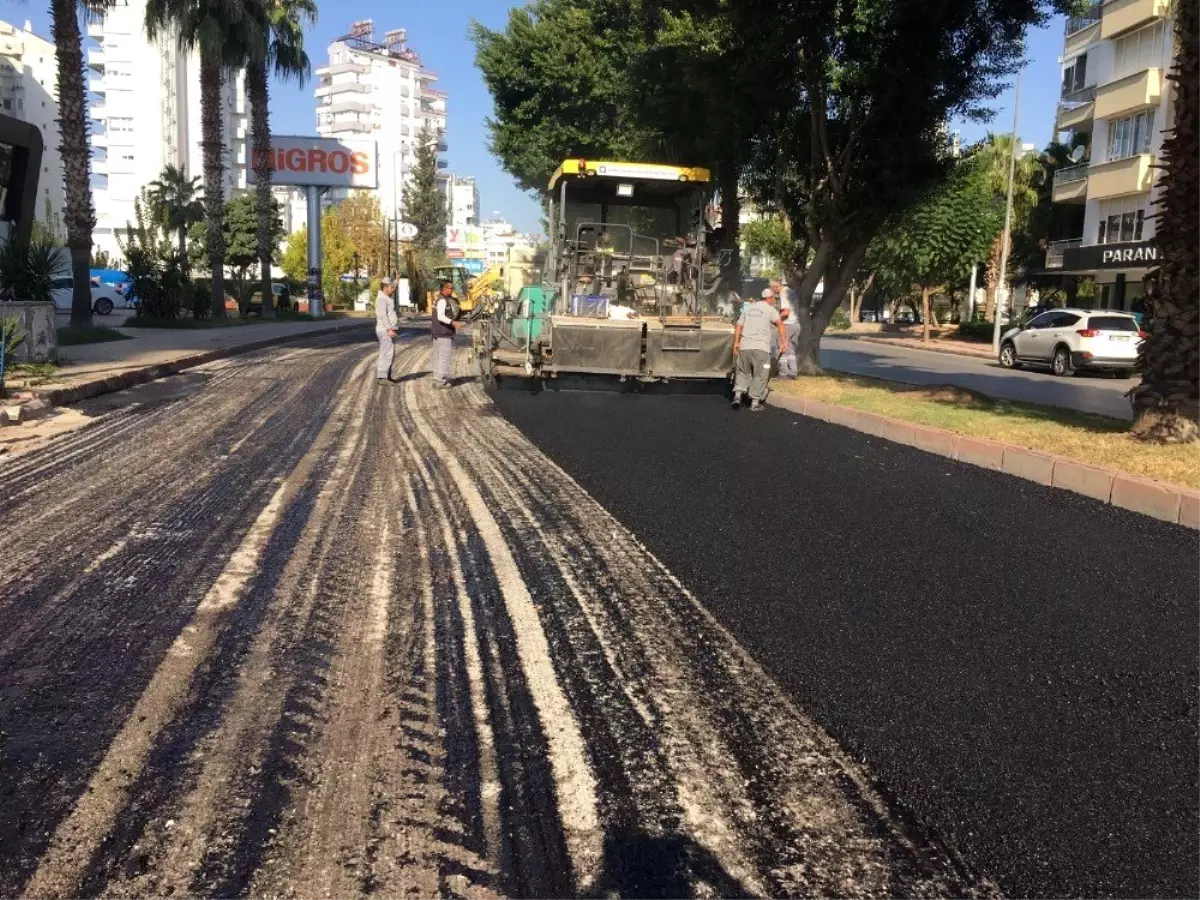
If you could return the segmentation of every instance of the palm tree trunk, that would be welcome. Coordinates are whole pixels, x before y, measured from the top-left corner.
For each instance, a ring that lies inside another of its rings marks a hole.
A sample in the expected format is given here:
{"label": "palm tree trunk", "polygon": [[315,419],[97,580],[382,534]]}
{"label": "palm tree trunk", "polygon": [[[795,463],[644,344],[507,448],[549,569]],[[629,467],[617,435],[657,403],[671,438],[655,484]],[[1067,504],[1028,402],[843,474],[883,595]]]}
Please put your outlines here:
{"label": "palm tree trunk", "polygon": [[985,281],[985,303],[984,318],[988,321],[994,321],[999,283],[999,273],[1002,254],[1003,236],[999,235],[995,238],[987,263]]}
{"label": "palm tree trunk", "polygon": [[275,315],[271,273],[272,254],[271,239],[271,221],[276,212],[271,189],[271,170],[269,155],[271,141],[269,119],[269,85],[266,57],[259,61],[254,61],[247,68],[246,73],[251,111],[252,141],[252,160],[256,183],[255,192],[255,204],[257,219],[257,244],[261,273],[262,316],[267,319]]}
{"label": "palm tree trunk", "polygon": [[930,288],[922,286],[921,291],[922,340],[923,343],[929,343],[931,339],[931,303],[930,296],[932,292]]}
{"label": "palm tree trunk", "polygon": [[223,64],[216,51],[202,49],[200,62],[202,146],[205,189],[204,202],[207,225],[206,243],[211,273],[211,310],[214,318],[223,318],[225,314],[224,270],[225,266],[225,243],[223,231],[224,179],[222,104]]}
{"label": "palm tree trunk", "polygon": [[65,221],[73,281],[73,290],[70,323],[73,327],[90,327],[92,323],[92,302],[89,269],[95,220],[90,184],[90,152],[87,139],[87,122],[81,37],[77,0],[52,0],[52,32],[57,48],[57,74],[59,101],[60,154],[64,171]]}
{"label": "palm tree trunk", "polygon": [[1159,443],[1189,443],[1200,438],[1200,235],[1196,212],[1196,198],[1200,190],[1200,112],[1200,13],[1194,1],[1175,4],[1175,62],[1168,79],[1174,83],[1175,124],[1164,142],[1161,156],[1164,190],[1158,202],[1156,238],[1160,263],[1147,280],[1145,329],[1148,334],[1139,351],[1142,382],[1132,393],[1135,419],[1132,431],[1138,438]]}

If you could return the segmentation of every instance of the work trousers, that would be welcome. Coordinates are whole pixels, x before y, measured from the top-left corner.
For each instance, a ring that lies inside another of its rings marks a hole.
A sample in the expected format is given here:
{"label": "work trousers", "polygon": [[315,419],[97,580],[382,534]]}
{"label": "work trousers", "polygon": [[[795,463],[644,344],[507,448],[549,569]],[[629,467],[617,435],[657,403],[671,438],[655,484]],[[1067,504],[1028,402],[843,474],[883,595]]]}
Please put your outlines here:
{"label": "work trousers", "polygon": [[749,350],[743,349],[739,352],[737,360],[734,391],[736,395],[748,394],[752,400],[763,401],[766,397],[770,377],[771,355],[768,350]]}
{"label": "work trousers", "polygon": [[799,325],[795,323],[786,323],[787,346],[783,347],[779,356],[778,371],[780,378],[797,378],[797,360],[799,337]]}
{"label": "work trousers", "polygon": [[379,352],[377,364],[377,377],[382,378],[389,378],[394,357],[394,338],[388,334],[386,330],[377,328],[376,332],[379,343]]}
{"label": "work trousers", "polygon": [[448,384],[451,379],[452,358],[454,337],[438,337],[433,340],[434,345],[432,357],[433,381],[442,384]]}

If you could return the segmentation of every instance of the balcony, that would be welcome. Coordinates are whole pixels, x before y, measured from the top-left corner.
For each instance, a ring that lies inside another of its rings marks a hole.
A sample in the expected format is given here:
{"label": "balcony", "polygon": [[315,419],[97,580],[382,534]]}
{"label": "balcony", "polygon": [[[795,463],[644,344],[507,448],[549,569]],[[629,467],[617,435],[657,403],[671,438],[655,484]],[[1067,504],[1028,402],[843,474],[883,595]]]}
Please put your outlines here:
{"label": "balcony", "polygon": [[1107,40],[1167,16],[1170,0],[1112,0],[1102,5],[1101,30],[1101,39]]}
{"label": "balcony", "polygon": [[87,53],[87,66],[96,72],[103,73],[106,65],[106,56],[105,51],[101,48],[90,48]]}
{"label": "balcony", "polygon": [[326,75],[331,76],[350,73],[359,74],[365,74],[370,72],[370,64],[362,62],[348,62],[329,66],[318,71],[317,75],[322,76]]}
{"label": "balcony", "polygon": [[1047,249],[1045,260],[1045,269],[1062,269],[1064,262],[1065,251],[1082,246],[1082,238],[1050,242]]}
{"label": "balcony", "polygon": [[1145,153],[1122,159],[1097,164],[1093,163],[1089,168],[1087,196],[1089,200],[1106,199],[1149,192],[1153,181],[1153,158],[1151,154]]}
{"label": "balcony", "polygon": [[1056,170],[1054,174],[1052,197],[1053,203],[1082,203],[1086,201],[1088,193],[1088,178],[1090,166],[1086,163]]}
{"label": "balcony", "polygon": [[331,103],[328,108],[333,114],[346,113],[370,113],[374,110],[372,104],[354,100],[341,100]]}
{"label": "balcony", "polygon": [[1089,86],[1082,89],[1064,93],[1060,102],[1056,128],[1060,131],[1090,131],[1092,122],[1095,116],[1095,108],[1096,86]]}
{"label": "balcony", "polygon": [[1063,56],[1068,58],[1080,54],[1089,46],[1100,38],[1101,11],[1100,4],[1095,4],[1085,12],[1067,19],[1065,31],[1065,42]]}
{"label": "balcony", "polygon": [[1157,106],[1161,99],[1164,81],[1162,69],[1152,68],[1100,86],[1096,91],[1095,110],[1095,117],[1105,119],[1135,112],[1148,107]]}
{"label": "balcony", "polygon": [[369,94],[373,91],[370,86],[357,81],[344,81],[342,82],[330,82],[319,85],[314,93],[317,98],[330,97],[347,94]]}
{"label": "balcony", "polygon": [[88,21],[86,31],[87,37],[97,40],[103,39],[104,35],[104,24],[102,19],[93,19]]}

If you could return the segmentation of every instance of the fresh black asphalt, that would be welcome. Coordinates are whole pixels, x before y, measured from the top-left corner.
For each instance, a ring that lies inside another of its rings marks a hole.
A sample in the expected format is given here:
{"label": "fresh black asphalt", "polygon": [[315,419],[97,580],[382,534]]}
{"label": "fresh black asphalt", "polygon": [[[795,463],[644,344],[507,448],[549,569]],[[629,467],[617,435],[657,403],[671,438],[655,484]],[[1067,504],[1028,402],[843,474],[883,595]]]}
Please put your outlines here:
{"label": "fresh black asphalt", "polygon": [[1091,501],[774,409],[759,415],[731,412],[718,398],[504,391],[493,394],[500,410],[654,551],[799,703],[870,769],[886,793],[1013,896],[1200,897],[1198,834],[1198,539],[1195,533]]}

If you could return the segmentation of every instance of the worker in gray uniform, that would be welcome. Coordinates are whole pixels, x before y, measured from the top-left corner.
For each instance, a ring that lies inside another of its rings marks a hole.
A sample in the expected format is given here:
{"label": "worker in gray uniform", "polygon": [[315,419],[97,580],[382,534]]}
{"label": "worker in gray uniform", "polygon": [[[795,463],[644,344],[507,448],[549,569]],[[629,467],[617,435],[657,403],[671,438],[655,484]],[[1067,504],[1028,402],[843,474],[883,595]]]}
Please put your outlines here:
{"label": "worker in gray uniform", "polygon": [[768,287],[762,293],[760,300],[744,306],[735,330],[733,348],[736,359],[735,382],[732,408],[741,409],[744,396],[748,393],[751,400],[751,411],[761,411],[766,396],[770,376],[772,338],[777,335],[781,346],[786,346],[787,338],[784,323],[775,306],[776,294]]}
{"label": "worker in gray uniform", "polygon": [[391,369],[394,357],[394,340],[398,332],[399,319],[394,300],[397,285],[392,278],[384,276],[381,280],[380,289],[375,300],[376,334],[379,341],[379,352],[377,366],[377,376],[380,383],[391,382]]}

